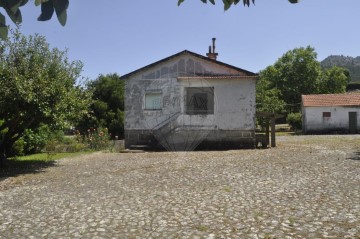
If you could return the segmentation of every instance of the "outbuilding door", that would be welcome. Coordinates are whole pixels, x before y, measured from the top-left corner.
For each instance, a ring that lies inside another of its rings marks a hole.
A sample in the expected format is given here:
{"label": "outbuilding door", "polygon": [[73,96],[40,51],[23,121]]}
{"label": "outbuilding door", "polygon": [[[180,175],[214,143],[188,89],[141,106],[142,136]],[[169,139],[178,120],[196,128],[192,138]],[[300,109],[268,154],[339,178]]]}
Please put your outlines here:
{"label": "outbuilding door", "polygon": [[349,112],[349,133],[353,134],[357,133],[357,112]]}

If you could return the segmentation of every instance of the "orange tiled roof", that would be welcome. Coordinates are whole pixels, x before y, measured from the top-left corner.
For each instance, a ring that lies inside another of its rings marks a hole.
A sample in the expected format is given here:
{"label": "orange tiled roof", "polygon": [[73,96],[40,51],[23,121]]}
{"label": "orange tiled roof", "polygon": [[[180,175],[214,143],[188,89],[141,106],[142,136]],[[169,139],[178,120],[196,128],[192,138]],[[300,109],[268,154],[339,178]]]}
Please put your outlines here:
{"label": "orange tiled roof", "polygon": [[348,93],[346,94],[328,94],[306,95],[302,95],[302,102],[303,106],[356,106],[360,106],[360,93]]}

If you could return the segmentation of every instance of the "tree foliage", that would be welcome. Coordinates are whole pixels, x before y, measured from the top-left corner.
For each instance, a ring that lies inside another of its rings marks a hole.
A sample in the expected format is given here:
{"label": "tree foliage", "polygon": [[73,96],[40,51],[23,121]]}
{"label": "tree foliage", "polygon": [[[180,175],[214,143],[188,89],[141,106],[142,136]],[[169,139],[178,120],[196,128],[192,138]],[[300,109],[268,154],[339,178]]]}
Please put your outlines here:
{"label": "tree foliage", "polygon": [[[46,21],[52,18],[54,12],[55,12],[60,23],[63,27],[66,23],[67,17],[67,11],[69,4],[69,0],[34,0],[35,6],[41,6],[41,13],[37,20],[42,21]],[[25,5],[30,1],[26,0],[0,0],[0,7],[2,7],[10,18],[15,24],[20,24],[22,21],[22,16],[20,8]],[[0,39],[6,39],[8,32],[8,28],[6,24],[6,19],[4,15],[0,12]],[[235,5],[242,1],[240,0],[223,0],[224,8],[226,10],[230,8],[233,4]],[[242,0],[244,6],[250,6],[251,1],[254,5],[256,0]],[[297,3],[301,0],[287,0],[291,3]],[[178,6],[185,1],[186,0],[178,0]],[[210,3],[215,4],[215,0],[209,0]],[[201,0],[202,2],[207,3],[207,0]]]}
{"label": "tree foliage", "polygon": [[97,79],[93,81],[88,84],[89,91],[93,92],[92,93],[92,103],[90,107],[89,112],[86,116],[83,117],[77,127],[80,131],[85,132],[91,128],[107,128],[112,137],[118,136],[119,138],[123,137],[124,131],[124,81],[116,74],[108,74],[106,75],[100,75]]}
{"label": "tree foliage", "polygon": [[341,93],[345,92],[348,82],[350,82],[350,77],[348,71],[342,68],[336,67],[323,71],[317,59],[317,54],[313,48],[309,46],[305,48],[301,47],[288,51],[271,66],[260,72],[260,79],[257,84],[257,102],[261,109],[267,109],[272,112],[283,113],[299,112],[300,108],[302,94],[314,94],[337,93]]}
{"label": "tree foliage", "polygon": [[[69,0],[34,0],[35,6],[41,6],[41,13],[37,20],[42,21],[46,21],[52,18],[54,12],[55,12],[59,21],[61,25],[65,26],[67,19],[67,9],[69,5]],[[20,8],[28,3],[28,0],[0,0],[0,7],[2,7],[10,18],[15,24],[20,24],[22,21],[22,16]],[[4,15],[0,12],[0,39],[6,39],[8,32],[8,28],[6,24],[6,19]]]}
{"label": "tree foliage", "polygon": [[0,117],[1,121],[0,128],[0,153],[4,153],[11,148],[14,142],[24,135],[25,130],[36,130],[41,124],[45,124],[54,129],[63,128],[86,112],[89,102],[89,98],[82,88],[76,85],[76,80],[80,75],[82,67],[82,63],[78,61],[69,61],[67,57],[67,52],[50,48],[44,37],[37,35],[26,37],[15,31],[10,38],[0,42]]}
{"label": "tree foliage", "polygon": [[277,73],[275,67],[271,66],[264,71],[260,72],[260,79],[257,83],[256,89],[256,93],[257,111],[272,112],[280,113],[284,112],[285,108],[285,101],[280,97],[282,97],[281,92],[279,89],[273,87],[272,82],[268,79],[272,79]]}
{"label": "tree foliage", "polygon": [[322,93],[342,93],[346,92],[347,85],[350,83],[351,79],[349,71],[345,68],[339,67],[334,66],[334,67],[324,70],[321,81],[320,80],[319,92]]}
{"label": "tree foliage", "polygon": [[[251,3],[255,4],[255,0],[223,0],[224,8],[224,10],[228,10],[233,4],[236,5],[241,2],[245,5],[243,6],[250,6],[250,2],[253,2]],[[287,0],[291,3],[297,3],[301,0]],[[178,0],[178,5],[180,5],[186,0]],[[209,0],[210,3],[214,5],[215,5],[215,0]],[[205,0],[199,0],[203,2],[203,3],[207,3],[209,1]]]}

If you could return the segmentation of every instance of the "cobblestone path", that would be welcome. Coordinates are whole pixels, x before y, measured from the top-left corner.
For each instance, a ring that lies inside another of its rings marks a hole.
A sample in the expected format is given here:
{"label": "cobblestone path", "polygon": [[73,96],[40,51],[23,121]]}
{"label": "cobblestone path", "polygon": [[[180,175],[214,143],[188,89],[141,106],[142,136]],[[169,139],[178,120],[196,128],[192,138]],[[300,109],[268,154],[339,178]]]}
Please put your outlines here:
{"label": "cobblestone path", "polygon": [[41,173],[4,179],[0,183],[13,180],[17,183],[0,191],[0,238],[268,238],[360,238],[360,136],[295,136],[278,138],[278,148],[262,150],[205,151],[185,153],[158,152],[134,154],[121,154],[99,153],[56,161],[56,165]]}

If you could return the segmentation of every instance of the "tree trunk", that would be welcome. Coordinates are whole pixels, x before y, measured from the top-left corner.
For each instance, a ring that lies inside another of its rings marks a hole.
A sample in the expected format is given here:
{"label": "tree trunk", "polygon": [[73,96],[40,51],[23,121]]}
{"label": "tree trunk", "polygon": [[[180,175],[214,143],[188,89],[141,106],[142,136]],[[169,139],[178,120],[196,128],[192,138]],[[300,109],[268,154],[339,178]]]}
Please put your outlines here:
{"label": "tree trunk", "polygon": [[6,159],[7,161],[5,146],[1,140],[0,142],[0,167],[4,167],[5,165]]}

